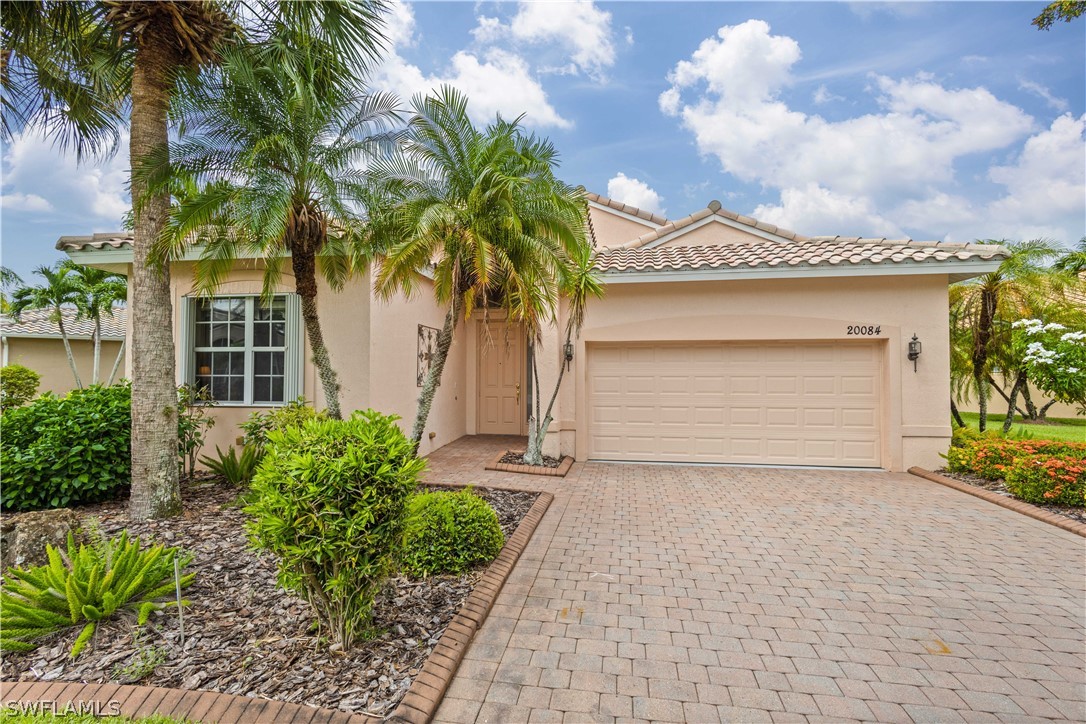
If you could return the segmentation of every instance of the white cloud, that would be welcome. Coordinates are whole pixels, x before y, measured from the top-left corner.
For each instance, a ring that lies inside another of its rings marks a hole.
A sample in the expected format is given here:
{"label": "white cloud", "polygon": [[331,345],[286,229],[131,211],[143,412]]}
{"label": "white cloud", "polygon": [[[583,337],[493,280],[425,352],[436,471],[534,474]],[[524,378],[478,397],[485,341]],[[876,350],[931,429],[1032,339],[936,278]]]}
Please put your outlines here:
{"label": "white cloud", "polygon": [[[615,52],[611,22],[611,13],[599,9],[592,0],[569,0],[559,3],[522,0],[509,26],[512,38],[516,41],[536,44],[558,44],[566,49],[574,66],[580,71],[596,79],[603,80],[606,70],[615,63]],[[627,32],[627,42],[632,42],[632,35]]]}
{"label": "white cloud", "polygon": [[0,207],[11,210],[20,211],[40,212],[49,211],[53,208],[49,201],[36,194],[26,194],[18,192],[0,194]]}
{"label": "white cloud", "polygon": [[1062,112],[1068,110],[1069,105],[1067,100],[1053,95],[1048,88],[1036,82],[1027,80],[1021,80],[1019,84],[1019,88],[1035,95],[1042,99],[1052,108]]}
{"label": "white cloud", "polygon": [[643,210],[654,212],[662,216],[666,216],[666,210],[662,204],[663,199],[657,192],[644,182],[635,178],[627,177],[624,173],[620,172],[608,181],[607,188],[608,197]]}
{"label": "white cloud", "polygon": [[549,101],[545,91],[528,64],[520,55],[497,48],[491,48],[481,52],[462,50],[453,55],[448,66],[441,71],[429,75],[402,57],[399,51],[417,42],[413,9],[407,3],[394,3],[389,17],[390,37],[393,43],[383,61],[373,72],[371,83],[374,87],[398,93],[406,102],[415,94],[427,94],[443,85],[451,85],[465,93],[469,100],[469,113],[474,123],[492,122],[497,112],[510,119],[524,113],[526,126],[570,128],[573,124],[561,116]]}
{"label": "white cloud", "polygon": [[[781,99],[781,92],[796,82],[791,71],[803,54],[793,39],[772,35],[765,21],[752,20],[736,26],[725,26],[699,46],[689,59],[678,62],[668,77],[671,85],[658,99],[662,112],[677,117],[693,135],[700,153],[717,158],[723,170],[743,181],[779,191],[779,202],[762,204],[754,215],[802,233],[887,236],[910,232],[960,235],[988,213],[1011,222],[1001,210],[1020,203],[1019,216],[1050,211],[1067,219],[1065,207],[1082,203],[1083,192],[1047,201],[1042,197],[1075,189],[1070,166],[1075,165],[1081,175],[1085,151],[1080,137],[1076,142],[1072,117],[1028,141],[1012,173],[1048,190],[1030,194],[1010,181],[1011,171],[993,170],[991,180],[1008,186],[1008,200],[989,209],[973,208],[963,195],[955,165],[982,153],[1004,152],[1030,136],[1035,120],[1018,107],[999,99],[983,87],[951,89],[927,74],[897,79],[872,74],[869,90],[879,107],[878,111],[834,122],[793,109]],[[1054,187],[1040,181],[1046,174],[1063,185]],[[814,98],[829,99],[819,88]]]}
{"label": "white cloud", "polygon": [[844,100],[843,97],[832,93],[825,84],[821,84],[812,95],[813,102],[817,105],[822,105],[834,101]]}
{"label": "white cloud", "polygon": [[121,136],[118,155],[97,165],[77,164],[74,154],[62,154],[50,140],[38,131],[26,131],[15,136],[5,147],[3,184],[5,189],[19,189],[3,193],[3,208],[28,213],[86,219],[87,231],[119,228],[123,216],[129,209],[127,186],[129,172],[127,131]]}

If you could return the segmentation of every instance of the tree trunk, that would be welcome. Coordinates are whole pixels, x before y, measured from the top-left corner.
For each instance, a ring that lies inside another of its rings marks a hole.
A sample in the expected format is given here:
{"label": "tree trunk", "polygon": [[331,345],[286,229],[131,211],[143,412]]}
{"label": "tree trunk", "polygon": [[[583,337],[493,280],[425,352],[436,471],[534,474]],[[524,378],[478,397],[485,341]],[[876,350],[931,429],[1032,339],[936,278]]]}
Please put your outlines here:
{"label": "tree trunk", "polygon": [[92,384],[98,384],[100,379],[101,336],[101,323],[100,318],[96,318],[94,328],[94,350],[93,369]]}
{"label": "tree trunk", "polygon": [[1002,428],[1003,433],[1006,434],[1010,432],[1014,419],[1014,415],[1017,409],[1016,403],[1020,390],[1024,383],[1025,375],[1019,372],[1016,378],[1009,395],[1008,402],[1008,410]]}
{"label": "tree trunk", "polygon": [[76,385],[79,390],[83,388],[74,357],[66,331],[61,313],[61,310],[57,309],[57,315],[58,328],[60,332],[70,368],[73,374]]}
{"label": "tree trunk", "polygon": [[[540,424],[533,435],[530,435],[524,458],[525,463],[532,465],[542,465],[542,447],[549,429],[550,424],[553,420],[552,413],[563,379],[566,368],[565,360],[560,360],[558,377],[546,411]],[[572,339],[567,335],[566,344]],[[537,417],[539,413],[537,409],[536,413]]]}
{"label": "tree trunk", "polygon": [[1032,401],[1027,378],[1027,382],[1022,391],[1022,395],[1025,402],[1026,408],[1028,415],[1028,419],[1032,421],[1039,419],[1039,413],[1037,407]]}
{"label": "tree trunk", "polygon": [[978,429],[982,432],[986,431],[987,421],[987,416],[988,388],[987,382],[977,377],[976,381],[978,394],[978,410],[979,414]]}
{"label": "tree trunk", "polygon": [[[131,180],[131,198],[143,201],[135,217],[131,284],[132,346],[132,475],[130,514],[136,520],[168,517],[181,513],[181,502],[178,477],[178,436],[177,399],[170,276],[168,264],[156,264],[151,257],[151,245],[159,236],[166,222],[170,203],[169,194],[146,195],[144,182],[134,173]],[[132,79],[130,155],[133,168],[151,153],[166,147],[168,140],[167,112],[172,84],[172,73],[179,61],[178,52],[169,39],[170,28],[152,27],[143,32],[143,41],[136,50]]]}
{"label": "tree trunk", "polygon": [[[1019,408],[1017,406],[1016,402],[1012,403],[1011,397],[1006,393],[1003,390],[1001,385],[997,384],[996,380],[989,374],[988,380],[991,385],[1009,405],[1013,405],[1013,409],[1017,411],[1018,414],[1025,418],[1026,414]],[[1019,375],[1023,375],[1025,374],[1019,371]]]}
{"label": "tree trunk", "polygon": [[985,432],[987,421],[987,408],[986,369],[990,343],[998,299],[994,289],[984,289],[981,293],[980,310],[974,333],[974,343],[972,353],[972,366],[973,376],[976,382],[978,391],[980,416],[979,421],[979,429]]}
{"label": "tree trunk", "polygon": [[1038,421],[1046,421],[1046,416],[1049,409],[1055,404],[1056,404],[1056,400],[1051,400],[1041,407],[1038,413]]}
{"label": "tree trunk", "polygon": [[317,298],[316,263],[315,255],[300,250],[292,252],[292,268],[295,276],[296,290],[300,297],[302,315],[313,358],[322,386],[328,415],[334,419],[342,419],[339,396],[340,388],[337,375],[331,361],[330,354],[324,341],[318,313]]}
{"label": "tree trunk", "polygon": [[451,345],[458,314],[458,306],[454,303],[447,312],[444,325],[438,337],[436,350],[419,395],[417,413],[412,432],[411,438],[417,453],[426,425],[438,384],[440,381]]}
{"label": "tree trunk", "polygon": [[120,347],[111,371],[107,384],[109,386],[113,385],[118,371],[120,367],[121,363],[124,358],[124,352],[126,343],[126,339],[122,339]]}
{"label": "tree trunk", "polygon": [[964,420],[961,416],[959,411],[953,398],[952,398],[950,402],[952,415],[955,422],[958,426],[963,428],[967,426]]}

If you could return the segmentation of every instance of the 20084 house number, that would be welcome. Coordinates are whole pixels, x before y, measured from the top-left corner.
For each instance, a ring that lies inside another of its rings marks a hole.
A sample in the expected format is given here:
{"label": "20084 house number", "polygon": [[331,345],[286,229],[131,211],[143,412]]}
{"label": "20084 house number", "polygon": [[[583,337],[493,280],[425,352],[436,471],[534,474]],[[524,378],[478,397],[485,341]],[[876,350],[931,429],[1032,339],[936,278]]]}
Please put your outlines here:
{"label": "20084 house number", "polygon": [[873,336],[881,334],[881,325],[847,325],[847,335],[860,336]]}

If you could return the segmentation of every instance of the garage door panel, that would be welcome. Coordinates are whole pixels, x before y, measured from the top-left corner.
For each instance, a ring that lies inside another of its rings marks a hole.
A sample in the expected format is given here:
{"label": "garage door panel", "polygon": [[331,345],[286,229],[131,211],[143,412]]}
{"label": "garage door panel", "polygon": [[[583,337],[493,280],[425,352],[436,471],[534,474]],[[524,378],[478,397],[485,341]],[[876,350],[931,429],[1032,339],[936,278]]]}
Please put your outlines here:
{"label": "garage door panel", "polygon": [[875,344],[847,343],[790,343],[648,344],[592,346],[589,350],[589,458],[619,460],[877,466],[879,461],[879,353]]}

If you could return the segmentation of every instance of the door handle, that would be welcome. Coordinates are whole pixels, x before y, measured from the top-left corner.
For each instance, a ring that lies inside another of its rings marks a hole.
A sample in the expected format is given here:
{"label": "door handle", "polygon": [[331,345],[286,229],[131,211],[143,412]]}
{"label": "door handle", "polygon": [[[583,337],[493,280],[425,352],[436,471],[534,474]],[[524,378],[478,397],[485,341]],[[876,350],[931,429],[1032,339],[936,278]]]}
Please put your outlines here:
{"label": "door handle", "polygon": [[520,397],[521,387],[520,383],[516,383],[516,403],[519,404]]}

